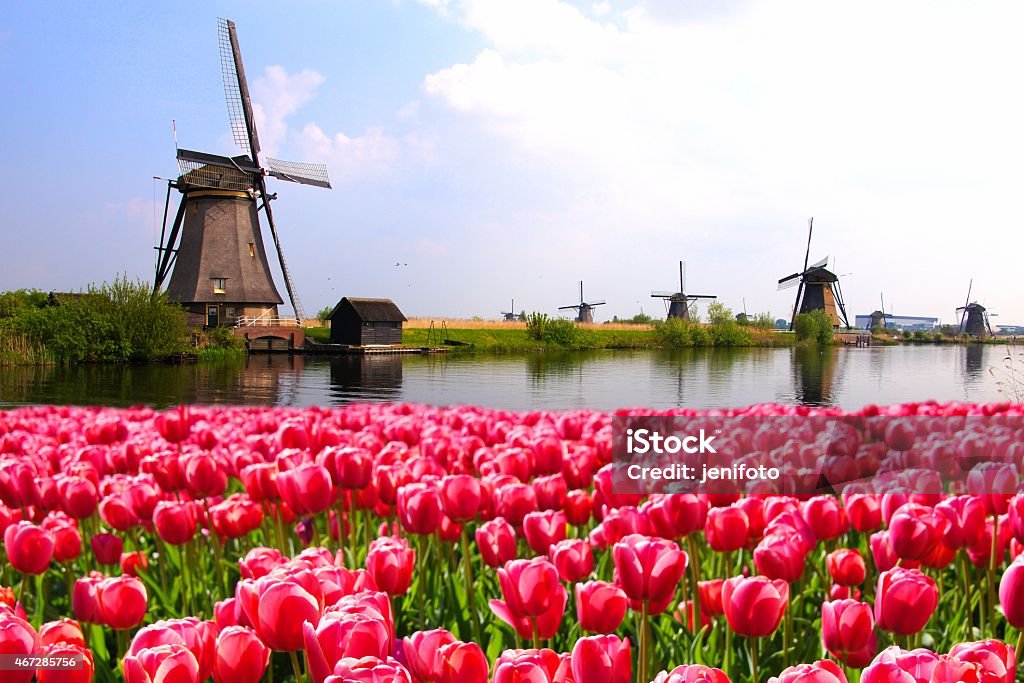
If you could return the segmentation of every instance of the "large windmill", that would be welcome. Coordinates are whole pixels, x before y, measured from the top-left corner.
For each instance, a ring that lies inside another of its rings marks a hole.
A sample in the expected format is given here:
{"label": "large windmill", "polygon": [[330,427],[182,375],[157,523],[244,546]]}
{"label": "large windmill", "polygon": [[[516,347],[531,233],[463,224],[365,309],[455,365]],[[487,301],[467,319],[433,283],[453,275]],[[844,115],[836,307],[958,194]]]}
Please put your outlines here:
{"label": "large windmill", "polygon": [[778,289],[781,290],[798,287],[789,329],[793,329],[796,316],[816,310],[824,310],[832,320],[834,328],[849,327],[838,276],[827,269],[828,257],[816,263],[808,265],[813,227],[813,217],[809,222],[809,232],[803,270],[778,280]]}
{"label": "large windmill", "polygon": [[971,290],[973,286],[973,278],[969,284],[965,305],[955,310],[960,314],[959,335],[966,334],[973,337],[981,338],[994,335],[989,318],[998,316],[994,313],[989,313],[985,307],[977,302],[970,302]]}
{"label": "large windmill", "polygon": [[[266,176],[301,184],[331,188],[325,165],[290,162],[266,158],[266,167],[261,165],[259,139],[234,21],[219,19],[218,24],[221,68],[233,138],[244,154],[230,157],[183,149],[176,151],[180,177],[169,182],[155,274],[154,291],[158,292],[169,275],[166,295],[189,310],[191,322],[212,326],[234,323],[236,318],[277,319],[277,305],[284,303],[273,281],[260,227],[259,213],[262,209],[272,236],[292,308],[299,323],[305,316],[283,253],[270,202],[278,196],[267,192]],[[170,232],[166,232],[171,187],[183,194]]]}
{"label": "large windmill", "polygon": [[679,261],[679,270],[680,283],[678,292],[658,291],[651,291],[652,298],[668,299],[669,304],[667,318],[691,319],[691,308],[701,299],[716,299],[717,295],[691,294],[686,294],[685,275],[685,262]]}
{"label": "large windmill", "polygon": [[587,303],[584,299],[583,286],[583,281],[580,281],[580,301],[578,304],[559,307],[559,310],[567,310],[571,309],[577,311],[576,322],[583,323],[594,323],[593,312],[593,308],[600,305],[603,305],[607,302],[603,300]]}

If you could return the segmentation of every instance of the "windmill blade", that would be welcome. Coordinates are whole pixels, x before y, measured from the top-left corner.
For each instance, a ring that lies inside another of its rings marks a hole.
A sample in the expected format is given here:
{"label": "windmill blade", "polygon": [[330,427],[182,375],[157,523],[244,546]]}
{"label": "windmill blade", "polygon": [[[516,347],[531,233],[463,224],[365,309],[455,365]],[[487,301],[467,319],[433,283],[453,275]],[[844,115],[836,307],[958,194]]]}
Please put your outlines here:
{"label": "windmill blade", "polygon": [[827,266],[828,261],[830,256],[826,256],[825,258],[810,265],[804,270],[808,270]]}
{"label": "windmill blade", "polygon": [[310,163],[293,162],[267,158],[267,163],[269,170],[269,174],[279,179],[306,185],[310,185],[328,189],[332,187],[329,180],[326,165]]}
{"label": "windmill blade", "polygon": [[258,165],[260,148],[250,97],[234,21],[218,18],[218,38],[220,53],[222,76],[231,129],[235,143],[250,156],[253,161]]}
{"label": "windmill blade", "polygon": [[566,306],[558,307],[557,311],[558,310],[567,310],[571,309],[575,310],[580,308],[580,305],[569,305],[571,306]]}
{"label": "windmill blade", "polygon": [[790,324],[789,328],[791,332],[794,330],[796,316],[797,316],[801,299],[804,289],[803,279],[801,278],[798,286],[793,308],[793,312],[790,320]]}
{"label": "windmill blade", "polygon": [[779,280],[778,283],[777,291],[788,289],[799,284],[802,280],[802,273],[795,273]]}
{"label": "windmill blade", "polygon": [[809,258],[810,248],[813,231],[813,216],[809,220],[809,228],[807,244],[806,252],[805,254],[804,271],[806,271],[808,267],[808,262]]}
{"label": "windmill blade", "polygon": [[259,180],[259,187],[263,201],[263,207],[266,215],[281,267],[290,301],[297,320],[301,326],[305,316],[291,276],[287,266],[274,220],[265,185],[265,179],[260,175]]}
{"label": "windmill blade", "polygon": [[662,298],[671,297],[675,295],[675,293],[662,290],[651,291],[651,297],[656,298]]}
{"label": "windmill blade", "polygon": [[706,295],[688,294],[685,296],[689,299],[717,299],[717,295]]}
{"label": "windmill blade", "polygon": [[587,305],[591,307],[593,307],[606,304],[606,300],[600,300],[598,301],[586,304]]}

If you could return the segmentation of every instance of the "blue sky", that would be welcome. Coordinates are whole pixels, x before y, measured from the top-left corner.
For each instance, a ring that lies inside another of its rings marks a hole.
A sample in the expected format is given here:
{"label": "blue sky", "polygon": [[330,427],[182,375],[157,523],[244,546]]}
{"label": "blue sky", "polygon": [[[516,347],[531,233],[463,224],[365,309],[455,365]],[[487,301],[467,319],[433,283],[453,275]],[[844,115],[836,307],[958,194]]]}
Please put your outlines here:
{"label": "blue sky", "polygon": [[218,64],[216,17],[234,18],[258,111],[263,146],[278,158],[327,162],[335,188],[329,191],[271,181],[282,240],[305,308],[311,312],[345,295],[392,296],[408,315],[496,317],[515,296],[517,309],[549,311],[573,302],[581,278],[590,297],[609,300],[597,318],[664,312],[649,290],[673,288],[678,259],[688,260],[688,289],[718,294],[728,306],[788,317],[790,294],[775,292],[775,281],[802,263],[807,217],[816,216],[812,259],[833,256],[851,316],[875,309],[881,291],[894,312],[951,318],[973,276],[976,298],[1001,315],[992,322],[1024,323],[1018,262],[1024,250],[1020,194],[1024,110],[1017,72],[1024,50],[1014,33],[1023,9],[1015,3],[873,3],[635,0],[572,3],[555,0],[367,0],[312,3],[194,3],[14,4],[0,18],[0,74],[6,87],[0,180],[8,195],[0,238],[0,288],[72,289],[122,273],[151,279],[156,208],[162,210],[164,186],[151,178],[175,174],[172,118],[182,147],[233,155]]}

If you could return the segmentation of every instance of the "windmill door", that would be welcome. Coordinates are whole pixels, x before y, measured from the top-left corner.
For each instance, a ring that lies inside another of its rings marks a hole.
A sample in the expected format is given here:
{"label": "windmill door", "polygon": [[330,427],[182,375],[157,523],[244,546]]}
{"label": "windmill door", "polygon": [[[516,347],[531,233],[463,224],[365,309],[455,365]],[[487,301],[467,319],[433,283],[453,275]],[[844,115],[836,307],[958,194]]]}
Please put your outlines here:
{"label": "windmill door", "polygon": [[207,327],[214,327],[218,326],[218,307],[214,305],[207,307]]}

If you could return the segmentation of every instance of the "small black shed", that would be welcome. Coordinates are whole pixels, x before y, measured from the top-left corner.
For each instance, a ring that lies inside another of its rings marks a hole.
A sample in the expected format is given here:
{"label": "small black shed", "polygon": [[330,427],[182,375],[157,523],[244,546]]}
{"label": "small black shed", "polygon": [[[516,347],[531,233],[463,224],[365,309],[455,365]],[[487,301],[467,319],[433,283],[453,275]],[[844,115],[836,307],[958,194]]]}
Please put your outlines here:
{"label": "small black shed", "polygon": [[402,344],[402,323],[407,320],[395,303],[389,299],[361,298],[344,297],[335,307],[328,318],[331,322],[331,343],[357,346]]}

